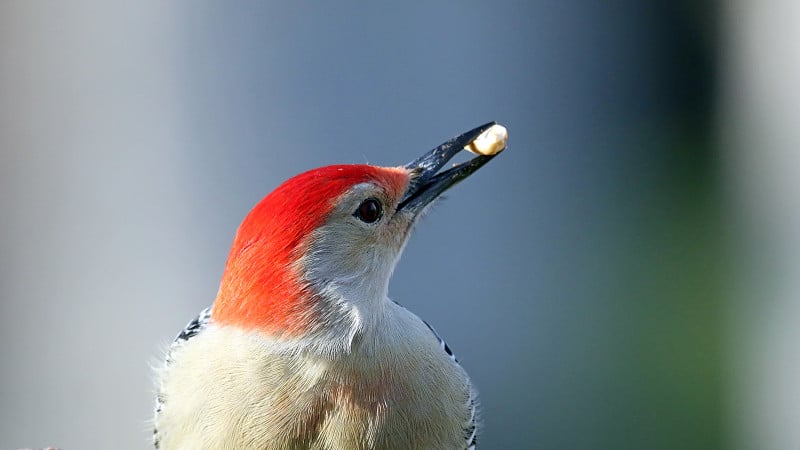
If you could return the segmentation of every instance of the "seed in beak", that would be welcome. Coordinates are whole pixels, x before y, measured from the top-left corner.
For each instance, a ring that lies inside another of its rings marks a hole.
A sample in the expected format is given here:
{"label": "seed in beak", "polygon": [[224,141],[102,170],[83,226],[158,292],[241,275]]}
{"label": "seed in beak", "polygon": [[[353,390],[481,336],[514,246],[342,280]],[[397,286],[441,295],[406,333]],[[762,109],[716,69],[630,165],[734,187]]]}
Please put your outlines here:
{"label": "seed in beak", "polygon": [[506,148],[508,136],[507,130],[503,125],[495,124],[487,130],[482,133],[473,141],[469,145],[465,147],[465,149],[475,154],[484,155],[494,155],[500,152]]}

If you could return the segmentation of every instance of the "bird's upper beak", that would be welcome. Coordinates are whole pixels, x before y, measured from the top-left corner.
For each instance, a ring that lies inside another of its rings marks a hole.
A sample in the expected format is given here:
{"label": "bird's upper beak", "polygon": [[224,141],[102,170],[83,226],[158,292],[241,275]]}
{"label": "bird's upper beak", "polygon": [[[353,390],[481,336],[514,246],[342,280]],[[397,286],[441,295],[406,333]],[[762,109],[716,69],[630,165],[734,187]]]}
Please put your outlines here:
{"label": "bird's upper beak", "polygon": [[497,155],[480,155],[442,172],[438,172],[451,158],[470,144],[481,134],[493,126],[496,122],[491,122],[480,126],[451,139],[404,166],[411,174],[411,180],[407,189],[397,208],[398,211],[402,210],[417,213],[449,188],[466,178]]}

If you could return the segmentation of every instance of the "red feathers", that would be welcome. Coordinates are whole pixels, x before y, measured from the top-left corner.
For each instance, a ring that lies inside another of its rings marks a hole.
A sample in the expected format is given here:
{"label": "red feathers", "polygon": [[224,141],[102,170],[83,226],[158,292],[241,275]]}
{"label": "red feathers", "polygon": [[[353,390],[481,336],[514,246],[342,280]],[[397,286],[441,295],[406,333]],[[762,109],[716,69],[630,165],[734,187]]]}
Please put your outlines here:
{"label": "red feathers", "polygon": [[319,168],[298,175],[288,180],[259,202],[242,222],[232,245],[218,295],[213,308],[213,319],[219,323],[232,324],[245,329],[261,329],[273,333],[297,334],[303,332],[313,318],[313,297],[298,279],[297,268],[292,265],[303,253],[306,243],[304,239],[324,222],[340,196],[356,184],[370,182],[380,186],[393,198],[400,198],[408,181],[407,173],[402,169],[377,167],[365,165],[337,165]]}

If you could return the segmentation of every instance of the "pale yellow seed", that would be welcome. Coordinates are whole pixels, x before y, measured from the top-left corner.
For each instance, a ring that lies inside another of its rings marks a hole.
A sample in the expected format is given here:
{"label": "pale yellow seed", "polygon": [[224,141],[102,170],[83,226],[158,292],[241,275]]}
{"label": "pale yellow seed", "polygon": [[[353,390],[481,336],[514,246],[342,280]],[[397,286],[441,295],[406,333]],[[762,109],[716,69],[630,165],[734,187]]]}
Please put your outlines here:
{"label": "pale yellow seed", "polygon": [[481,155],[494,155],[505,149],[508,137],[507,129],[504,126],[496,124],[478,136],[475,140],[465,147],[465,149],[473,153]]}

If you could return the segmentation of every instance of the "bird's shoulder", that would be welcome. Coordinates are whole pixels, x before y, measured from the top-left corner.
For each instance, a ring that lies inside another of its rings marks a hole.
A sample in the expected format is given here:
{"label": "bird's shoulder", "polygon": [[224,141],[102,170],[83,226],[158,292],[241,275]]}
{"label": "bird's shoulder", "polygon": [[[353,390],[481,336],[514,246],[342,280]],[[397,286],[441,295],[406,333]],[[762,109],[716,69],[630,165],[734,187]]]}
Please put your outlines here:
{"label": "bird's shoulder", "polygon": [[[470,382],[470,392],[467,406],[470,416],[464,428],[465,436],[467,441],[466,446],[467,450],[475,450],[477,438],[477,410],[478,408],[475,389]],[[455,362],[460,365],[455,355],[445,341],[427,321],[421,319],[438,341],[443,351]]]}
{"label": "bird's shoulder", "polygon": [[211,320],[211,305],[201,311],[198,315],[186,325],[176,337],[171,344],[166,359],[166,363],[170,364],[175,351],[191,339],[207,328]]}
{"label": "bird's shoulder", "polygon": [[[477,415],[478,411],[477,392],[470,381],[469,392],[469,396],[466,407],[469,412],[469,418],[464,426],[464,433],[466,441],[466,450],[475,450],[477,439]],[[439,344],[442,351],[454,362],[459,365],[461,365],[454,353],[446,342],[436,330],[433,326],[423,319],[419,318]],[[397,306],[407,311],[405,307],[396,301],[392,300]]]}
{"label": "bird's shoulder", "polygon": [[[201,311],[198,315],[185,326],[172,342],[166,355],[165,363],[168,368],[173,361],[176,350],[183,346],[184,344],[207,328],[211,320],[211,307],[209,306]],[[163,408],[165,400],[163,390],[160,386],[156,397],[155,416],[156,423],[158,421],[158,417]],[[155,426],[153,432],[155,449],[159,448],[158,430]]]}
{"label": "bird's shoulder", "polygon": [[175,339],[173,345],[184,343],[199,333],[208,326],[211,316],[211,307],[209,306],[202,310],[198,315],[198,316],[188,323]]}
{"label": "bird's shoulder", "polygon": [[[470,392],[467,406],[470,415],[468,420],[464,427],[464,431],[466,439],[466,446],[467,450],[475,450],[477,438],[477,410],[478,408],[475,389],[470,382]],[[455,355],[445,341],[427,321],[421,319],[438,341],[443,351],[455,362],[460,365]]]}

